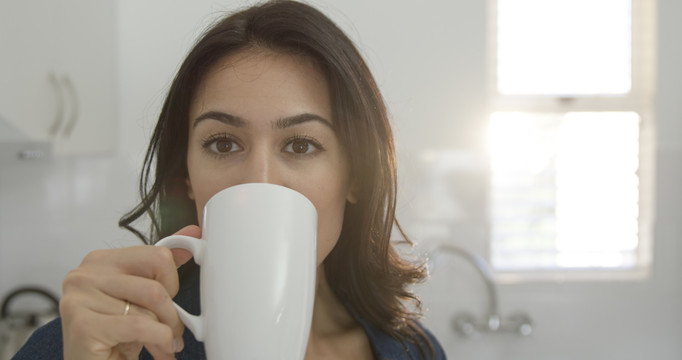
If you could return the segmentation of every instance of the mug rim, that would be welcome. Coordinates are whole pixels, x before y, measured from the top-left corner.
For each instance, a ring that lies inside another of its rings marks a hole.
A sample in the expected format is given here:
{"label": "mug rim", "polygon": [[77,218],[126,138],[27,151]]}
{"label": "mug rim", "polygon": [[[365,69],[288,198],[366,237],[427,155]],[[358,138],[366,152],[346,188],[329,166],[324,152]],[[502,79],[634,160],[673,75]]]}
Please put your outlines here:
{"label": "mug rim", "polygon": [[225,188],[212,195],[206,203],[203,209],[207,209],[209,205],[216,201],[217,198],[222,197],[227,195],[224,194],[231,193],[237,191],[242,191],[243,188],[259,188],[266,189],[263,191],[273,191],[282,192],[280,191],[288,192],[289,194],[304,200],[317,212],[316,208],[310,199],[301,193],[295,190],[288,187],[276,184],[268,183],[242,183]]}

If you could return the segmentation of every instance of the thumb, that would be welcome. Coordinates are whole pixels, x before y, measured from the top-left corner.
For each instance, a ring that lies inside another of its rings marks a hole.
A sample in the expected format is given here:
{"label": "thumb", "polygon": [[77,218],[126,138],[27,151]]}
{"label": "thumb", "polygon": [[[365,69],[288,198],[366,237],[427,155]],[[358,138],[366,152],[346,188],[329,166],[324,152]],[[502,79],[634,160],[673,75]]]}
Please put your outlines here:
{"label": "thumb", "polygon": [[[192,253],[183,249],[175,248],[171,250],[176,266],[179,267],[184,264],[192,258]],[[177,231],[174,235],[183,235],[197,238],[201,238],[202,231],[198,226],[194,225],[189,225]]]}

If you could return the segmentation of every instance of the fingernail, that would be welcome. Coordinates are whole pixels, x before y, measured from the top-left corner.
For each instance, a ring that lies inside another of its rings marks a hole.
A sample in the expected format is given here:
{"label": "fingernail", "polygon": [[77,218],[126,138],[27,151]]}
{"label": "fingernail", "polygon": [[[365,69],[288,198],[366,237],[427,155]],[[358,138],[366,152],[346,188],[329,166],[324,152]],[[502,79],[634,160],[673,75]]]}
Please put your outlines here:
{"label": "fingernail", "polygon": [[175,353],[182,351],[184,347],[184,343],[182,339],[183,338],[178,338],[173,341],[174,352],[177,352]]}

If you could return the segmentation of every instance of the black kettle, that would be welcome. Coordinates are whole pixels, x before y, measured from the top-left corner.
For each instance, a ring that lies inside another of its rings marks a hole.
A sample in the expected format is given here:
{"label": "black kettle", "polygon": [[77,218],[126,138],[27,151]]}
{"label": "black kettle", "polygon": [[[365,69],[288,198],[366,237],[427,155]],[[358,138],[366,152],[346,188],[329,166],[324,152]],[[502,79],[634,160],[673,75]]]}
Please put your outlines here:
{"label": "black kettle", "polygon": [[[55,318],[59,315],[59,299],[49,291],[45,289],[37,287],[21,287],[12,291],[3,299],[0,311],[0,360],[9,360],[20,348],[28,339],[34,330]],[[11,310],[10,305],[19,301],[20,298],[36,297],[36,296],[47,302],[49,306],[34,310]]]}

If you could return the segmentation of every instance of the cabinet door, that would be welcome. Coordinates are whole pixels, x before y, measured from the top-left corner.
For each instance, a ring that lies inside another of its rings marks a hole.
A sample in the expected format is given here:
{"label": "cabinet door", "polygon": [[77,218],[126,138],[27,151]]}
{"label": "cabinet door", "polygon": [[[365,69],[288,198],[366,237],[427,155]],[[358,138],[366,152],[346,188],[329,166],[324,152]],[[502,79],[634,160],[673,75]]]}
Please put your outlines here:
{"label": "cabinet door", "polygon": [[2,1],[0,5],[0,117],[31,138],[37,140],[47,139],[49,129],[61,114],[59,108],[62,104],[57,91],[53,73],[58,46],[57,21],[55,14],[57,9],[56,2],[44,1],[38,6],[33,1]]}
{"label": "cabinet door", "polygon": [[57,154],[86,153],[101,152],[113,149],[116,142],[117,80],[116,5],[115,1],[69,0],[58,0],[60,45],[58,63],[61,84],[64,92],[66,106],[69,110],[66,114],[63,127],[54,144],[54,150]]}
{"label": "cabinet door", "polygon": [[56,155],[97,153],[114,150],[116,128],[117,86],[116,2],[79,0],[41,0],[37,1],[8,1],[0,5],[0,48],[3,54],[0,58],[0,115],[34,139],[50,139]]}

